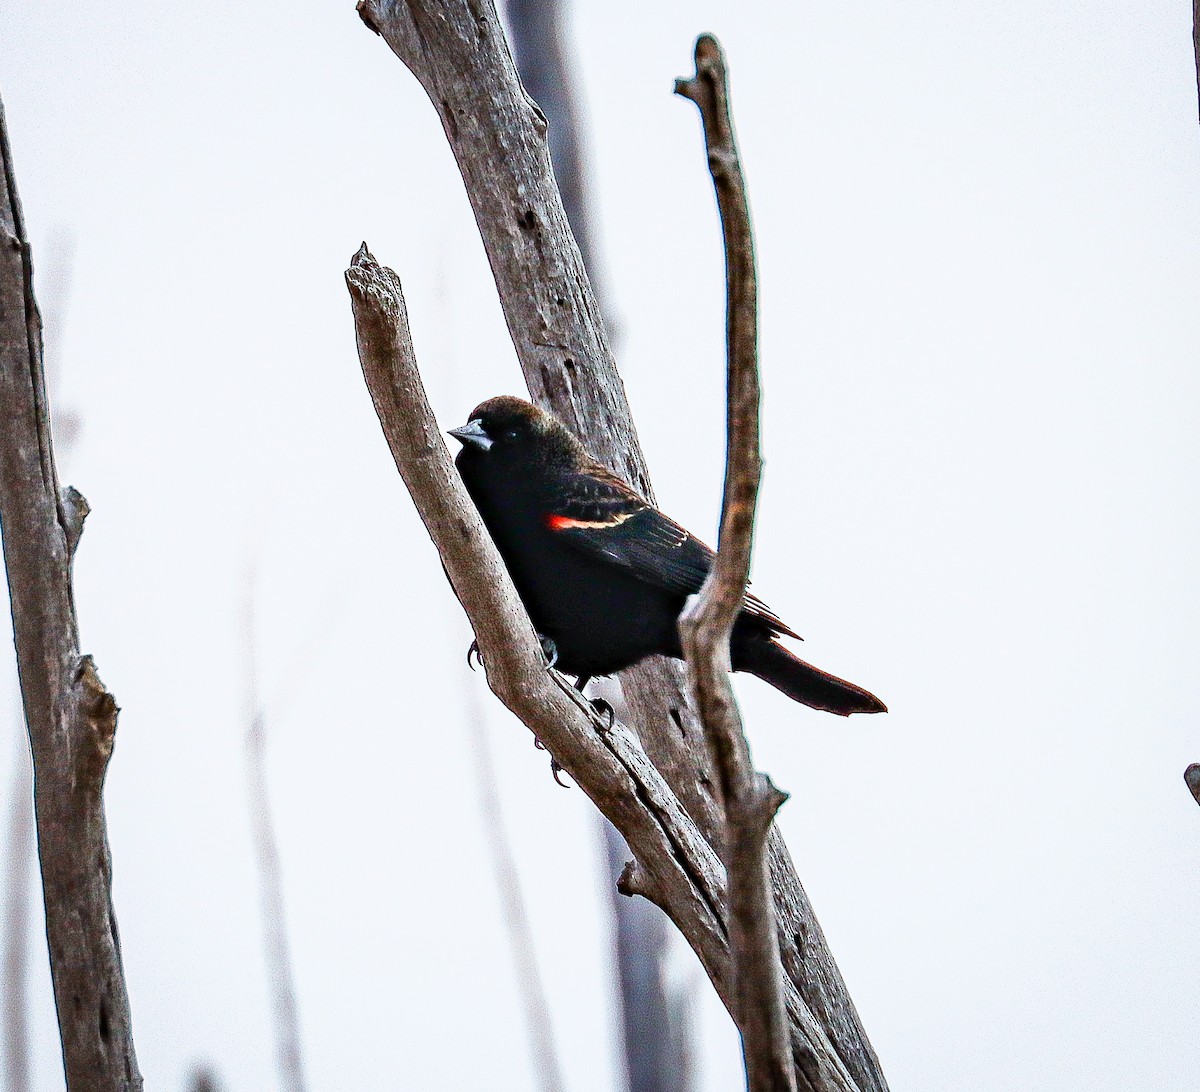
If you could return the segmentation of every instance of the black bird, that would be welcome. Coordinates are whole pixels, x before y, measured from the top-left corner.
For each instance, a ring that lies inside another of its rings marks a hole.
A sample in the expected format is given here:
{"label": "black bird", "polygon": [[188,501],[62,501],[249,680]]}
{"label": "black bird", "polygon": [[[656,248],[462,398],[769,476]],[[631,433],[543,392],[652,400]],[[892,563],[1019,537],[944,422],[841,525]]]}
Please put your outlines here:
{"label": "black bird", "polygon": [[[589,456],[577,438],[557,418],[518,398],[501,395],[484,402],[472,412],[468,423],[449,432],[464,445],[455,463],[504,560],[537,632],[552,645],[558,668],[578,677],[580,690],[590,677],[615,673],[654,653],[682,658],[677,622],[687,596],[699,591],[716,555],[711,549],[651,505],[619,477]],[[867,691],[801,661],[774,640],[778,636],[798,636],[760,600],[747,592],[731,638],[732,668],[758,676],[798,702],[841,715],[887,711],[883,703]]]}

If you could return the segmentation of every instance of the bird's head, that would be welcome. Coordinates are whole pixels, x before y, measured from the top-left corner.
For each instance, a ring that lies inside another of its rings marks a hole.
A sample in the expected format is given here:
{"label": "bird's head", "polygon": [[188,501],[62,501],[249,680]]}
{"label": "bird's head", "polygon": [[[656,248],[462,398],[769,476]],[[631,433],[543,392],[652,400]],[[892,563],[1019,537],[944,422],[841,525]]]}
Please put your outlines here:
{"label": "bird's head", "polygon": [[473,410],[466,424],[448,431],[464,445],[461,457],[469,456],[474,460],[486,459],[490,463],[515,465],[535,463],[572,465],[578,459],[581,448],[574,436],[554,416],[519,398],[505,395],[488,399]]}

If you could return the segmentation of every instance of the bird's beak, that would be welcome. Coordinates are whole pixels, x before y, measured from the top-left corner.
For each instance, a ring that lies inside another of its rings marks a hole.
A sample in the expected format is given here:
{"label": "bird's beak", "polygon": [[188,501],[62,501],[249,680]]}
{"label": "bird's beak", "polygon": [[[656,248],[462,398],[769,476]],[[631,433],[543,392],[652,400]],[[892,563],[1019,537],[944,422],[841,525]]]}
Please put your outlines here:
{"label": "bird's beak", "polygon": [[485,451],[493,445],[494,441],[486,432],[480,419],[475,419],[458,428],[448,430],[448,434],[454,437],[465,445],[474,445]]}

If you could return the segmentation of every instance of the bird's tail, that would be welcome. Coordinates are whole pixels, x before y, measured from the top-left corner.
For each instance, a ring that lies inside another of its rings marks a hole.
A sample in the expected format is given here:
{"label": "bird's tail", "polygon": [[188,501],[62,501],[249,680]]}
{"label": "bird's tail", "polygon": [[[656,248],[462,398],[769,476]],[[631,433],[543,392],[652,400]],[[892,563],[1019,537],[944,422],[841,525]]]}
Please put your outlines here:
{"label": "bird's tail", "polygon": [[773,641],[758,639],[735,643],[733,668],[737,671],[747,671],[764,680],[791,698],[810,707],[844,716],[856,713],[873,713],[886,712],[887,708],[879,699],[864,689],[821,670],[795,657],[786,649]]}

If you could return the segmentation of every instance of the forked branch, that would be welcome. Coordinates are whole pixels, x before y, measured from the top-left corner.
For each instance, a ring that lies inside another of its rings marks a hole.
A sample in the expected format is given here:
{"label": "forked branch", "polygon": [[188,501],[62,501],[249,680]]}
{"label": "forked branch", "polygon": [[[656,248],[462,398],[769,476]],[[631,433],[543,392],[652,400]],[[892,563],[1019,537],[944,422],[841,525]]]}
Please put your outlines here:
{"label": "forked branch", "polygon": [[722,857],[728,878],[730,939],[736,997],[734,1015],[741,1033],[749,1092],[796,1089],[788,1039],[774,904],[767,869],[767,843],[774,816],[786,796],[754,768],[729,678],[731,630],[742,604],[749,571],[761,465],[759,446],[759,386],[757,356],[757,292],[753,240],[747,197],[730,115],[726,66],[717,39],[706,35],[695,43],[696,75],[676,82],[676,91],[699,106],[724,235],[727,279],[727,458],[717,559],[699,594],[690,598],[680,619],[681,639],[700,716],[715,757],[725,821]]}

